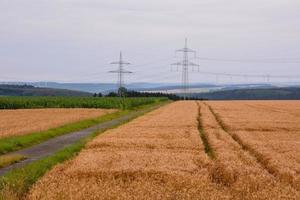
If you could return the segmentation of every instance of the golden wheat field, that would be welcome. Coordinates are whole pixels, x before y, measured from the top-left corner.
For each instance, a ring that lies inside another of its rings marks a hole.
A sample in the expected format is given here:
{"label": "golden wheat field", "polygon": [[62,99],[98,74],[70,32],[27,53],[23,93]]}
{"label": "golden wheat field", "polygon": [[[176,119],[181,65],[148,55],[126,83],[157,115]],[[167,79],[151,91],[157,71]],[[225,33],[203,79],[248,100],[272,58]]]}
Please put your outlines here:
{"label": "golden wheat field", "polygon": [[263,167],[271,174],[282,181],[290,183],[296,188],[300,188],[300,101],[246,101],[244,102],[225,102],[221,103],[215,102],[210,102],[209,104],[213,109],[215,113],[223,122],[225,127],[231,134],[235,140],[245,148],[260,161]]}
{"label": "golden wheat field", "polygon": [[98,109],[22,109],[18,110],[0,110],[0,138],[5,137],[18,135],[22,135],[33,132],[46,130],[50,128],[61,126],[65,124],[75,122],[86,119],[95,118],[108,113],[114,112],[114,110]]}
{"label": "golden wheat field", "polygon": [[28,194],[26,199],[120,199],[250,199],[300,199],[299,174],[299,157],[300,127],[299,112],[300,102],[287,101],[283,102],[238,101],[234,102],[202,102],[188,101],[171,103],[118,128],[107,131],[86,145],[85,149],[75,158],[55,167],[36,183]]}

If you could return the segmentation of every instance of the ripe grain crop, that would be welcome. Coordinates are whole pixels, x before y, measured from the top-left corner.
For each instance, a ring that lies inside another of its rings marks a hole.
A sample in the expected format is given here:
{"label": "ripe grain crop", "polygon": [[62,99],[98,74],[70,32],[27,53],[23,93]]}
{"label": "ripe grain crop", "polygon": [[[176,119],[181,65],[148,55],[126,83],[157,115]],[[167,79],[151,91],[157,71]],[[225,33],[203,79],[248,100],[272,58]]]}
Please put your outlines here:
{"label": "ripe grain crop", "polygon": [[240,143],[248,151],[255,156],[258,161],[272,174],[283,182],[289,183],[292,186],[299,191],[300,189],[300,106],[300,101],[239,101],[235,102],[208,102],[214,111],[222,120],[225,125],[236,141]]}
{"label": "ripe grain crop", "polygon": [[[231,188],[231,193],[236,196],[241,196],[247,191],[243,198],[248,199],[256,199],[255,197],[259,194],[262,199],[276,199],[276,194],[283,194],[288,191],[293,191],[293,195],[297,195],[297,191],[288,184],[279,181],[271,174],[264,167],[251,152],[247,151],[240,143],[236,141],[224,126],[226,126],[218,118],[210,107],[203,103],[201,104],[202,110],[202,119],[203,129],[207,136],[212,147],[216,154],[216,160],[210,170],[211,180],[215,182]],[[294,196],[290,196],[291,199]]]}
{"label": "ripe grain crop", "polygon": [[[41,199],[250,199],[300,199],[299,192],[287,184],[280,182],[260,165],[253,156],[246,151],[228,134],[222,128],[209,109],[205,104],[190,101],[188,102],[176,102],[163,107],[118,128],[107,131],[86,145],[85,149],[75,158],[63,164],[57,166],[48,173],[35,184],[26,198],[30,200]],[[216,159],[211,159],[206,153],[198,130],[200,121],[209,146],[216,152]],[[201,117],[199,117],[199,108],[201,112]]]}
{"label": "ripe grain crop", "polygon": [[0,138],[12,136],[23,135],[34,132],[37,132],[61,126],[65,124],[71,123],[87,119],[91,119],[116,111],[112,109],[51,109],[21,109],[19,110],[0,110]]}

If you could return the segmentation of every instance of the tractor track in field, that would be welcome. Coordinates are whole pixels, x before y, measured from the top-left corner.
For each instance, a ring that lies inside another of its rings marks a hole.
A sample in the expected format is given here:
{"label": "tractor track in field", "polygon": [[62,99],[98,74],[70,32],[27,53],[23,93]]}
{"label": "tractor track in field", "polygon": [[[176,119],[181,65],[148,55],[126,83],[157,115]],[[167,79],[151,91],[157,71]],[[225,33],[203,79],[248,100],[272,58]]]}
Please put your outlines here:
{"label": "tractor track in field", "polygon": [[199,102],[197,102],[198,110],[198,115],[197,119],[198,123],[198,128],[199,134],[203,144],[205,152],[211,159],[215,159],[216,157],[215,153],[211,145],[203,128],[202,117],[201,110],[201,106]]}
{"label": "tractor track in field", "polygon": [[[250,145],[244,142],[237,134],[230,132],[229,128],[227,127],[218,114],[214,111],[212,107],[206,103],[203,104],[208,107],[211,113],[214,117],[217,122],[224,132],[228,134],[240,147],[256,160],[257,163],[272,176],[277,179],[281,182],[286,182],[284,174],[281,174],[277,168],[273,165],[270,162],[270,158],[269,160],[266,156],[259,152]],[[288,182],[290,186],[299,191],[299,188],[296,187],[292,184]]]}
{"label": "tractor track in field", "polygon": [[88,128],[79,131],[73,132],[56,137],[36,145],[6,154],[4,155],[21,155],[26,157],[26,159],[0,169],[0,176],[4,175],[8,172],[14,169],[20,168],[35,161],[45,157],[49,156],[62,149],[92,134],[96,131],[101,132],[114,127],[122,124],[134,118],[151,110],[153,110],[161,106],[160,104],[149,109],[145,109],[132,112],[126,115]]}
{"label": "tractor track in field", "polygon": [[219,126],[221,127],[223,131],[229,135],[243,150],[248,152],[251,156],[255,158],[255,159],[270,175],[275,176],[275,175],[274,171],[269,169],[266,162],[263,161],[263,156],[248,145],[243,142],[241,138],[237,135],[232,133],[227,129],[229,129],[224,123],[218,115],[214,111],[211,106],[206,103],[203,104],[208,107],[211,113],[214,117]]}
{"label": "tractor track in field", "polygon": [[[238,200],[245,199],[299,199],[299,192],[290,185],[267,171],[250,151],[246,149],[229,134],[236,134],[223,118],[216,118],[209,107],[202,102],[180,101],[169,105],[118,128],[111,130],[95,138],[73,159],[54,168],[42,177],[27,194],[28,199],[34,200],[41,199],[113,199],[225,199],[234,199]],[[219,115],[219,110],[215,110],[215,114]],[[215,156],[210,156],[212,151]],[[213,104],[212,109],[216,109]],[[246,140],[242,142],[247,144]]]}

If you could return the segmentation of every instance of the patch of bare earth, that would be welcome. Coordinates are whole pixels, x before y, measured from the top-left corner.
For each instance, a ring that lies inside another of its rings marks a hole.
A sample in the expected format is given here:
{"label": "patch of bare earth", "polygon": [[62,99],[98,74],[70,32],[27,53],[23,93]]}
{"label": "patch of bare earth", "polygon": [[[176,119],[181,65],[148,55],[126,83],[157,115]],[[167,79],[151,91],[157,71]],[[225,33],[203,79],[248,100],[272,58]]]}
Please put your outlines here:
{"label": "patch of bare earth", "polygon": [[29,133],[47,130],[47,129],[62,126],[62,125],[88,119],[99,117],[105,114],[111,113],[116,110],[100,109],[21,109],[19,110],[0,110],[0,138],[18,135],[24,135]]}
{"label": "patch of bare earth", "polygon": [[[136,119],[129,123],[118,128],[107,131],[90,142],[82,152],[75,158],[54,168],[36,183],[29,193],[26,199],[156,199],[295,199],[299,198],[299,193],[288,185],[282,183],[270,174],[246,151],[229,135],[224,132],[206,105],[190,101],[188,102],[175,102]],[[208,142],[216,153],[216,158],[212,159],[207,156],[199,132],[199,106],[200,106],[202,123]]]}

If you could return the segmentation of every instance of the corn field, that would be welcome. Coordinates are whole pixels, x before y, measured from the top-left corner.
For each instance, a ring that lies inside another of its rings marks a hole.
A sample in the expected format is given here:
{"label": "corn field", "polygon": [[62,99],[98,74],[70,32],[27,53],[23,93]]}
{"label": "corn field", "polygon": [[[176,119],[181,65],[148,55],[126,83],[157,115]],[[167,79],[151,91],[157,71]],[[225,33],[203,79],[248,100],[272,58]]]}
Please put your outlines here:
{"label": "corn field", "polygon": [[164,101],[168,99],[164,98],[130,98],[106,97],[101,98],[87,97],[0,97],[0,109],[20,109],[43,108],[108,108],[106,109],[112,108],[131,109],[138,106],[149,104],[159,101]]}

